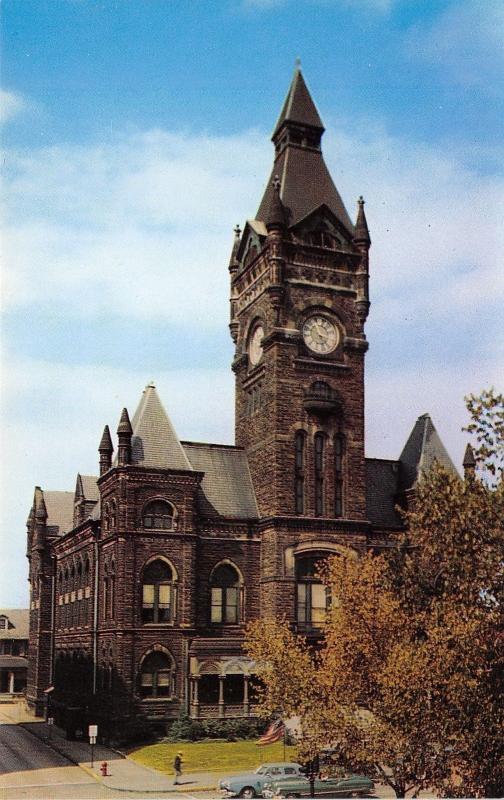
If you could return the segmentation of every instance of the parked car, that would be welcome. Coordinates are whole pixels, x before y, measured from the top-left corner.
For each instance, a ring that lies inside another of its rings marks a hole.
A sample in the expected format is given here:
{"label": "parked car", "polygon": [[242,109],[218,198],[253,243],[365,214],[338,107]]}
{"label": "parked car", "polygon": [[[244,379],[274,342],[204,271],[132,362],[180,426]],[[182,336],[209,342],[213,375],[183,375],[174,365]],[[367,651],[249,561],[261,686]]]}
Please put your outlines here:
{"label": "parked car", "polygon": [[[347,774],[336,777],[316,778],[314,782],[314,798],[333,798],[342,797],[346,798],[357,797],[368,797],[374,793],[374,782],[365,776]],[[310,782],[308,778],[301,776],[300,777],[278,781],[274,780],[266,784],[263,790],[263,798],[301,798],[310,797],[311,791]]]}
{"label": "parked car", "polygon": [[282,762],[277,763],[265,764],[258,767],[253,773],[244,773],[229,777],[222,778],[218,784],[218,788],[221,792],[223,797],[233,797],[250,798],[261,797],[265,784],[272,781],[280,782],[285,779],[300,777],[303,773],[303,768],[299,763]]}

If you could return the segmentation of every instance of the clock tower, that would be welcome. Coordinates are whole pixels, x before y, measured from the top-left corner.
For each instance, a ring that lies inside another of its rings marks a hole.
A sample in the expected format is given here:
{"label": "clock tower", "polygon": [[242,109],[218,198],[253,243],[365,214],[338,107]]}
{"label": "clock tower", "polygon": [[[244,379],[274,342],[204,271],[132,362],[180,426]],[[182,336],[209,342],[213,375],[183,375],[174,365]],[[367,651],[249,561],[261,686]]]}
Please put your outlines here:
{"label": "clock tower", "polygon": [[364,403],[364,358],[368,346],[363,328],[368,312],[368,255],[370,239],[361,197],[355,225],[351,220],[325,164],[321,150],[322,122],[298,66],[272,137],[276,153],[272,171],[255,219],[247,221],[242,234],[237,228],[231,260],[231,334],[236,346],[233,368],[236,376],[236,443],[246,449],[261,517],[292,517],[338,521],[339,527],[365,518]]}

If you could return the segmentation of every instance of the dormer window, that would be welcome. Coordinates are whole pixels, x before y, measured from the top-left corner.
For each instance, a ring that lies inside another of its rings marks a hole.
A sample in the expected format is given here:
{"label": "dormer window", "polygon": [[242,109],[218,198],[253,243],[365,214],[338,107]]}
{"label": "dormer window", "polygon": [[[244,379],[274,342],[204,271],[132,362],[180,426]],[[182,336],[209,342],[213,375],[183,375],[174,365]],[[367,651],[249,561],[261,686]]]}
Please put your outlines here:
{"label": "dormer window", "polygon": [[142,520],[144,528],[153,529],[172,530],[174,526],[174,509],[172,505],[165,501],[161,500],[155,500],[148,503],[144,508]]}

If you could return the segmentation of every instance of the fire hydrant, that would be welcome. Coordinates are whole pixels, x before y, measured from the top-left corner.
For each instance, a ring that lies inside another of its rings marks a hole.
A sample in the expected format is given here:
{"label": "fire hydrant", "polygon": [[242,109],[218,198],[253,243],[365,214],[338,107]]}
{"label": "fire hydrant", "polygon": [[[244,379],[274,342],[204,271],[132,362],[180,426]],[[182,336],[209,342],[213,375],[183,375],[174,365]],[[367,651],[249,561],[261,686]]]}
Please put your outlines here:
{"label": "fire hydrant", "polygon": [[105,761],[101,763],[100,770],[102,776],[108,776],[108,763]]}

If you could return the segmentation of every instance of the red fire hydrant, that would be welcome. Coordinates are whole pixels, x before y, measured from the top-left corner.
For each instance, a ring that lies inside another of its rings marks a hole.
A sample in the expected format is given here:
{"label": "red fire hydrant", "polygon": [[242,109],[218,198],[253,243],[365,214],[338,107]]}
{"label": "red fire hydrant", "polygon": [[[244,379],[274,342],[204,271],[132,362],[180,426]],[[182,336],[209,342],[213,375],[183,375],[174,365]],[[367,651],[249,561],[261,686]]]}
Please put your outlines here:
{"label": "red fire hydrant", "polygon": [[101,763],[100,770],[102,776],[108,776],[108,763],[105,761]]}

